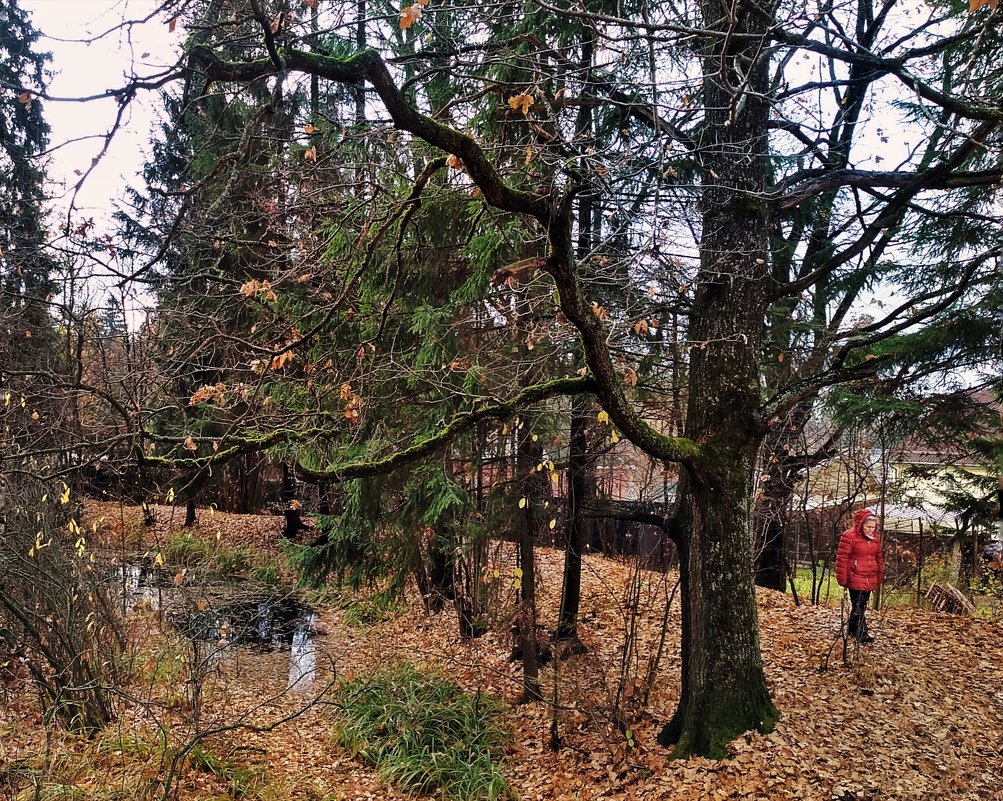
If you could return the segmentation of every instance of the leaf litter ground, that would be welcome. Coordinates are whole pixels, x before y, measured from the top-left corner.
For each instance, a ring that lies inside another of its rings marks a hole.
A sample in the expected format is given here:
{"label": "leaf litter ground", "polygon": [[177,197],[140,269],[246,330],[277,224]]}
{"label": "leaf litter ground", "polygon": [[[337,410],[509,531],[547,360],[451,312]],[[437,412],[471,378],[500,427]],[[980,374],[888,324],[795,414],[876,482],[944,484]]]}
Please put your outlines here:
{"label": "leaf litter ground", "polygon": [[[236,650],[207,669],[198,729],[178,677],[175,698],[159,684],[130,688],[144,703],[123,703],[113,732],[124,741],[149,738],[155,721],[171,723],[171,736],[178,745],[198,741],[246,767],[252,777],[239,789],[232,771],[188,771],[176,781],[181,799],[219,798],[223,794],[280,799],[404,799],[414,797],[382,784],[374,771],[333,744],[332,731],[337,710],[330,688],[339,681],[403,659],[438,670],[469,692],[489,692],[508,700],[504,723],[514,736],[503,761],[505,775],[520,798],[565,801],[652,799],[774,799],[866,801],[940,798],[946,801],[1003,801],[1003,624],[908,608],[869,613],[875,644],[850,650],[848,665],[840,658],[838,605],[794,607],[789,596],[761,589],[757,594],[763,656],[771,692],[783,716],[774,733],[741,735],[732,745],[729,761],[671,760],[655,738],[675,707],[679,681],[679,597],[670,609],[663,656],[646,700],[644,681],[662,633],[662,612],[677,577],[636,569],[631,560],[585,556],[580,634],[587,650],[544,668],[541,681],[548,703],[520,705],[521,665],[509,661],[514,550],[499,544],[488,576],[494,580],[496,613],[486,636],[462,642],[452,610],[430,616],[416,599],[407,600],[388,620],[363,628],[346,625],[344,602],[317,605],[316,670],[296,683],[287,653]],[[133,759],[113,749],[96,758],[94,744],[63,735],[50,750],[78,760],[76,787],[106,789],[113,774],[125,792],[138,781],[156,785],[165,766]],[[0,720],[0,765],[36,764],[45,745],[31,693],[8,686]],[[257,558],[276,555],[281,517],[204,514],[195,534],[234,546],[251,546]],[[544,624],[552,628],[560,591],[562,553],[538,549],[539,603]],[[171,635],[149,614],[131,616],[135,663],[150,665]],[[139,531],[137,510],[92,503],[91,517],[104,517],[106,545],[114,545]],[[177,522],[165,506],[141,547],[159,548]],[[555,687],[560,750],[550,748]],[[634,599],[641,612],[632,618],[628,599]]]}

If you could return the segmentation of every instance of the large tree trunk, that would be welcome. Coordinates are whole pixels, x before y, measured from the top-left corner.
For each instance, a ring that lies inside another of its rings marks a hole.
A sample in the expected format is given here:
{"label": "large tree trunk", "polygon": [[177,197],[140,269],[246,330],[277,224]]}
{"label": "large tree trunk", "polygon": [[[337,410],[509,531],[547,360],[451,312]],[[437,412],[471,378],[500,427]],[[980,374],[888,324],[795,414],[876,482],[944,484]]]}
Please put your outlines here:
{"label": "large tree trunk", "polygon": [[718,758],[726,756],[726,744],[746,729],[769,730],[779,716],[769,696],[761,659],[753,577],[751,517],[753,474],[765,427],[759,414],[759,363],[769,286],[767,258],[767,215],[765,205],[768,112],[766,58],[760,50],[766,25],[761,12],[734,5],[728,21],[719,2],[703,1],[704,26],[729,34],[708,44],[705,65],[705,125],[701,144],[706,172],[702,200],[703,221],[700,269],[688,336],[692,344],[686,436],[703,444],[700,459],[689,467],[680,484],[680,550],[683,599],[683,688],[675,717],[662,733],[662,742],[676,742],[676,755],[696,753]]}
{"label": "large tree trunk", "polygon": [[[737,734],[752,729],[763,731],[771,729],[778,716],[770,698],[761,661],[754,588],[750,528],[750,494],[754,452],[750,448],[744,456],[736,451],[720,456],[720,469],[697,480],[684,475],[680,487],[682,495],[678,518],[683,530],[680,540],[680,582],[682,602],[682,686],[678,710],[659,738],[664,745],[675,744],[678,757],[694,753],[716,758],[726,757],[726,746]],[[740,457],[746,468],[741,473],[733,467]]]}

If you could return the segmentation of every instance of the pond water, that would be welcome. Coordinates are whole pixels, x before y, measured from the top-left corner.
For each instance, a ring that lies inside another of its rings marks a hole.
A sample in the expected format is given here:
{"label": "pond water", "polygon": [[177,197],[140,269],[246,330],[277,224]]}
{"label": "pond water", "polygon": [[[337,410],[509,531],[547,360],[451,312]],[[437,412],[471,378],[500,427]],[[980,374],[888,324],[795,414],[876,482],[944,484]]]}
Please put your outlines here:
{"label": "pond water", "polygon": [[159,613],[172,626],[191,641],[207,645],[206,653],[213,658],[225,659],[239,648],[243,660],[252,652],[288,655],[287,689],[311,689],[317,673],[317,614],[288,591],[271,592],[239,582],[175,583],[175,575],[158,567],[142,563],[126,563],[114,569],[112,578],[119,591],[125,613],[151,611]]}

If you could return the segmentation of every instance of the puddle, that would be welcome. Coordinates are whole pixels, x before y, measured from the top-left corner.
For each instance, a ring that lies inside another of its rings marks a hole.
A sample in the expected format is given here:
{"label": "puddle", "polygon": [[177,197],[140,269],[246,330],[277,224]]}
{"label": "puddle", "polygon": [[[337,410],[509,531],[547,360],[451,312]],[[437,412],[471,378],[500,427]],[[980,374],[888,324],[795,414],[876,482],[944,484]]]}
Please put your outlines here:
{"label": "puddle", "polygon": [[308,626],[304,629],[299,629],[293,634],[290,649],[290,663],[287,684],[287,688],[308,688],[312,683],[317,673],[317,662],[316,641],[311,632],[315,630],[316,624],[316,615],[312,613],[307,618]]}
{"label": "puddle", "polygon": [[140,608],[156,611],[163,607],[165,590],[173,586],[171,579],[164,572],[142,564],[128,563],[117,568],[115,578],[121,590],[125,612]]}
{"label": "puddle", "polygon": [[267,595],[258,587],[248,587],[238,582],[175,585],[174,576],[159,568],[141,563],[127,563],[114,569],[113,579],[120,589],[124,612],[157,611],[174,628],[192,641],[207,644],[214,658],[225,658],[240,646],[244,660],[250,656],[248,652],[288,654],[287,689],[310,689],[317,672],[316,630],[318,616],[292,594]]}

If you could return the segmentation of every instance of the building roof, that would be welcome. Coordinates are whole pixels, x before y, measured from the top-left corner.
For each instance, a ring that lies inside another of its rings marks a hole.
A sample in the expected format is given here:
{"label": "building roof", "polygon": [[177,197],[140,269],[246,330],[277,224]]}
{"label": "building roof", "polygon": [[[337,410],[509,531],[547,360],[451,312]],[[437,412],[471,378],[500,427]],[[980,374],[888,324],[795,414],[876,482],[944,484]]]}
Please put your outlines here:
{"label": "building roof", "polygon": [[[889,449],[889,456],[897,463],[934,466],[975,466],[980,464],[977,450],[970,442],[989,435],[998,425],[997,408],[1000,402],[994,390],[988,387],[981,387],[976,389],[929,398],[939,409],[930,416],[925,430],[909,435]],[[943,431],[958,424],[969,427],[968,442],[955,436],[951,438],[943,437]]]}
{"label": "building roof", "polygon": [[[884,522],[883,529],[887,531],[906,531],[915,532],[921,523],[925,530],[936,529],[953,533],[960,525],[956,514],[931,505],[921,507],[892,504],[884,504]],[[874,511],[881,512],[880,507],[876,505],[871,507]]]}

